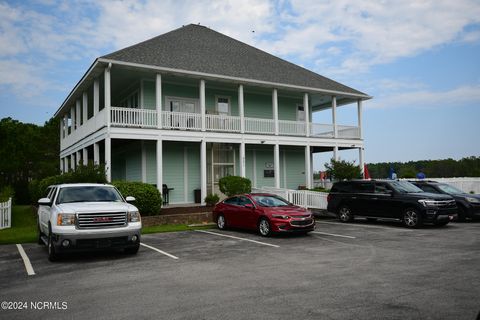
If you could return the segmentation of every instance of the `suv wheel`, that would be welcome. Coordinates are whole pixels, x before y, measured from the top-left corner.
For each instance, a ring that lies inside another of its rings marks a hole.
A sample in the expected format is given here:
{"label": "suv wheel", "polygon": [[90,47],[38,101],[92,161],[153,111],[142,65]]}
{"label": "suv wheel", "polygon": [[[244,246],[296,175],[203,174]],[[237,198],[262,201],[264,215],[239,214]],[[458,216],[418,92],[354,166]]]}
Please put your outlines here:
{"label": "suv wheel", "polygon": [[403,218],[403,222],[406,227],[411,228],[417,228],[421,226],[422,224],[422,219],[420,215],[417,210],[411,208],[404,210]]}
{"label": "suv wheel", "polygon": [[218,229],[223,230],[227,229],[226,228],[226,220],[223,214],[220,214],[217,219],[217,225]]}
{"label": "suv wheel", "polygon": [[353,217],[354,218],[349,207],[345,205],[341,205],[338,211],[338,217],[341,222],[349,222],[353,221]]}
{"label": "suv wheel", "polygon": [[457,214],[457,221],[460,222],[465,222],[466,220],[466,210],[462,205],[458,205]]}
{"label": "suv wheel", "polygon": [[267,237],[268,236],[271,234],[271,227],[269,221],[265,218],[261,218],[258,225],[258,230],[261,236]]}

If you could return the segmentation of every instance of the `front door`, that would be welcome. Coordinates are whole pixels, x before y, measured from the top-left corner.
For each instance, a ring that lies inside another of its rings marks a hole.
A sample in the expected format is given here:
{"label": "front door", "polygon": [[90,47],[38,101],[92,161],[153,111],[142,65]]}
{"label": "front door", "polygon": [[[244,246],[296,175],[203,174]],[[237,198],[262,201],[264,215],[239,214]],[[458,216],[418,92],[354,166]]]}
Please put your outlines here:
{"label": "front door", "polygon": [[297,121],[301,122],[305,122],[306,117],[305,114],[305,110],[303,105],[297,105]]}

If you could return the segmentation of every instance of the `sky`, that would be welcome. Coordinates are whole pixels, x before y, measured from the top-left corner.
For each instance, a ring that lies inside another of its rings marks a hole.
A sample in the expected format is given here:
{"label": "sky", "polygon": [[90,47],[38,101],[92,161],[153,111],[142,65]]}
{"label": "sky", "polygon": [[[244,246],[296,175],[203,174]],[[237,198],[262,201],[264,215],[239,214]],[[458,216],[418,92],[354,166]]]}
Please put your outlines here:
{"label": "sky", "polygon": [[[191,23],[201,24],[373,96],[371,100],[364,102],[363,122],[365,146],[365,159],[367,163],[480,156],[480,0],[371,1],[243,0],[214,0],[75,1],[38,0],[0,1],[0,118],[8,117],[41,125],[52,116],[95,58]],[[356,104],[338,107],[337,124],[357,124]],[[314,156],[314,169],[321,169],[332,155],[327,153]],[[314,114],[314,122],[331,123],[331,112]],[[341,151],[340,158],[358,161],[358,151]]]}

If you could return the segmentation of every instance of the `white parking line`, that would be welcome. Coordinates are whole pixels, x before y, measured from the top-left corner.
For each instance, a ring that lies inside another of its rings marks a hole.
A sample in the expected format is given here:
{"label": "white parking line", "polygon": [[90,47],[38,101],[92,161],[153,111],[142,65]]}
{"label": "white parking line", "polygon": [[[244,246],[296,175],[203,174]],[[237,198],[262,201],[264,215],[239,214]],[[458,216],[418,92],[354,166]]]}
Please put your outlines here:
{"label": "white parking line", "polygon": [[161,250],[146,244],[142,243],[139,244],[145,247],[160,253],[169,257],[173,259],[179,259],[179,258],[173,255]]}
{"label": "white parking line", "polygon": [[380,229],[386,229],[390,230],[403,232],[404,231],[409,232],[414,231],[414,230],[403,228],[386,227],[380,226],[376,226],[360,224],[348,223],[332,222],[316,221],[316,223],[326,224],[339,225],[355,227],[375,228]]}
{"label": "white parking line", "polygon": [[220,236],[231,238],[239,240],[251,242],[263,245],[268,246],[279,248],[279,246],[273,244],[262,242],[249,239],[237,237],[229,235],[222,234],[214,232],[202,230],[196,230],[194,231]]}
{"label": "white parking line", "polygon": [[340,237],[352,239],[356,239],[356,237],[352,236],[343,235],[327,233],[323,232],[313,231],[310,233],[316,234],[327,235],[329,236]]}
{"label": "white parking line", "polygon": [[32,266],[30,261],[21,244],[16,244],[18,250],[23,260],[28,276],[35,275],[35,273]]}

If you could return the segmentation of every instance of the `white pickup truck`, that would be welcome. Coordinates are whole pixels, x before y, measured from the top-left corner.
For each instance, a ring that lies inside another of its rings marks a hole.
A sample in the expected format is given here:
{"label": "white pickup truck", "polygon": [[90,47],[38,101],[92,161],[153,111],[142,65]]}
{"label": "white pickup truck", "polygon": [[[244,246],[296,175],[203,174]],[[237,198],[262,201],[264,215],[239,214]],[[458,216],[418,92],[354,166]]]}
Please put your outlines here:
{"label": "white pickup truck", "polygon": [[39,234],[38,243],[47,245],[49,261],[57,260],[59,253],[73,251],[84,251],[108,248],[123,248],[126,253],[136,254],[139,248],[141,233],[141,219],[138,209],[130,203],[136,200],[132,197],[123,198],[114,186],[105,184],[61,184],[48,187],[46,196],[38,201],[38,228]]}

